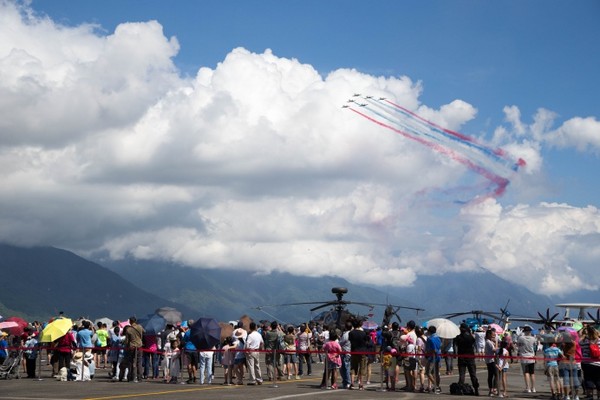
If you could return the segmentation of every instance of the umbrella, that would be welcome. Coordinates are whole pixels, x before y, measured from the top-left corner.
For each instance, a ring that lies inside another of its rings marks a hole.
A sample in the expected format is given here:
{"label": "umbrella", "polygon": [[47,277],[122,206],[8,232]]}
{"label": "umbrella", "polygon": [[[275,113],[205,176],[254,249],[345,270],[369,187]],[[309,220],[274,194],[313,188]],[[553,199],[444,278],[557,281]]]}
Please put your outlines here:
{"label": "umbrella", "polygon": [[4,322],[0,322],[0,329],[6,329],[16,327],[18,326],[18,323],[14,321],[2,321]]}
{"label": "umbrella", "polygon": [[157,314],[153,314],[155,315],[151,315],[149,319],[147,319],[143,325],[146,334],[157,334],[161,332],[165,329],[167,323],[165,318]]}
{"label": "umbrella", "polygon": [[436,326],[436,332],[439,337],[445,339],[449,339],[454,338],[460,334],[460,330],[458,326],[452,321],[447,319],[439,318],[428,321],[428,327],[432,326]]}
{"label": "umbrella", "polygon": [[94,321],[94,325],[97,326],[99,322],[107,325],[107,327],[111,327],[113,322],[113,320],[107,317],[101,317],[103,318],[99,318]]}
{"label": "umbrella", "polygon": [[66,335],[68,331],[72,328],[73,324],[72,320],[68,318],[58,318],[49,323],[43,330],[40,338],[40,342],[45,343],[52,342]]}
{"label": "umbrella", "polygon": [[504,329],[499,325],[495,323],[493,323],[488,326],[488,329],[495,329],[495,331],[497,334],[501,334],[504,333]]}
{"label": "umbrella", "polygon": [[8,322],[11,321],[17,324],[17,326],[10,327],[5,329],[8,333],[15,336],[19,336],[23,335],[24,329],[24,328],[28,326],[28,322],[18,317],[10,317],[6,319],[5,318],[4,322]]}
{"label": "umbrella", "polygon": [[156,310],[155,314],[162,316],[166,321],[166,323],[170,324],[175,325],[182,322],[182,313],[174,308],[168,307],[163,307]]}
{"label": "umbrella", "polygon": [[199,318],[190,328],[190,339],[197,349],[202,350],[210,349],[220,342],[221,328],[219,324],[215,319],[209,318]]}
{"label": "umbrella", "polygon": [[362,328],[366,330],[372,330],[377,329],[378,325],[375,321],[364,321],[362,325]]}

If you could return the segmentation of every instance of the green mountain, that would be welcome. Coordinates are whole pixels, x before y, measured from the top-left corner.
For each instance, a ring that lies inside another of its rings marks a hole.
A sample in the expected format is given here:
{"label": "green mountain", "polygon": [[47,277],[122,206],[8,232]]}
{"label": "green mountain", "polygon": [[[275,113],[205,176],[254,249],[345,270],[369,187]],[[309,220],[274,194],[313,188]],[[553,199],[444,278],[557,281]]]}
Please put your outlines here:
{"label": "green mountain", "polygon": [[35,319],[46,320],[62,311],[71,318],[78,318],[82,316],[93,319],[105,316],[115,319],[125,319],[131,315],[144,316],[163,306],[175,307],[187,315],[197,314],[196,310],[164,299],[141,289],[117,274],[97,264],[80,257],[68,251],[49,247],[22,248],[8,245],[0,245],[0,286],[0,315],[7,316],[17,315],[31,320]]}

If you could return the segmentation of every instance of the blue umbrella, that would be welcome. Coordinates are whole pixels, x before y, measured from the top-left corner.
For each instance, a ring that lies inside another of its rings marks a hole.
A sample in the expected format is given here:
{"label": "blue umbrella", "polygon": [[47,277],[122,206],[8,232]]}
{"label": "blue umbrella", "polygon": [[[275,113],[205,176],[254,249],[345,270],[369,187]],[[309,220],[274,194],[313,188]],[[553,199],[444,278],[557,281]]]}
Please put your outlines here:
{"label": "blue umbrella", "polygon": [[198,350],[207,350],[218,344],[220,342],[221,328],[216,320],[211,318],[200,318],[190,326],[190,339]]}
{"label": "blue umbrella", "polygon": [[148,334],[157,334],[161,332],[165,329],[167,322],[165,318],[159,315],[154,314],[142,324],[147,335]]}

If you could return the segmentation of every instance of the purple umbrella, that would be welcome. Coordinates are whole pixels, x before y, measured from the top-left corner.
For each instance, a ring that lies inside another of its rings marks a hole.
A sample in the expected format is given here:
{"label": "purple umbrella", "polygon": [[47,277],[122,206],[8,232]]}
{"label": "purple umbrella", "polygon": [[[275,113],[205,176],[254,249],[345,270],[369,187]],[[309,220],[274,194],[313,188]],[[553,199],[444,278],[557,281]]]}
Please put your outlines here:
{"label": "purple umbrella", "polygon": [[190,326],[190,339],[198,350],[209,350],[220,342],[221,328],[216,320],[211,318],[200,318]]}

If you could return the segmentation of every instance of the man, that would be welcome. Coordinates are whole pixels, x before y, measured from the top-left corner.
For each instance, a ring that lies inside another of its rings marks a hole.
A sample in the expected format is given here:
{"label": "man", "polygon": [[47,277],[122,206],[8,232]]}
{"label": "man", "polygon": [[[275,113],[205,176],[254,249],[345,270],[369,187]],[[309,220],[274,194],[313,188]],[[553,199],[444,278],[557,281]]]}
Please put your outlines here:
{"label": "man", "polygon": [[458,359],[459,384],[465,384],[465,374],[468,369],[470,379],[476,396],[479,396],[479,384],[476,372],[475,356],[476,350],[476,342],[475,337],[471,334],[471,330],[466,323],[462,323],[459,328],[461,333],[457,336],[456,336],[453,342],[454,350]]}
{"label": "man", "polygon": [[127,368],[128,372],[128,381],[139,382],[142,377],[143,370],[142,369],[142,338],[145,332],[143,327],[137,323],[136,317],[132,315],[129,319],[130,325],[125,328],[124,335],[125,335],[124,342],[125,355],[120,367],[119,376],[119,381],[123,381],[124,377],[124,373]]}
{"label": "man", "polygon": [[267,369],[268,380],[276,380],[278,377],[280,380],[283,375],[280,365],[280,359],[283,349],[279,347],[283,340],[284,333],[280,325],[275,320],[270,324],[270,328],[265,332],[264,337],[265,350],[269,351],[265,355],[265,361]]}
{"label": "man", "polygon": [[367,335],[363,329],[361,320],[356,319],[352,321],[353,330],[349,332],[348,337],[351,344],[351,383],[350,388],[352,389],[356,377],[361,391],[364,388],[363,383],[363,378],[366,374],[367,361],[365,352],[367,351],[366,345]]}
{"label": "man", "polygon": [[535,352],[537,339],[532,335],[532,327],[526,324],[523,328],[523,334],[518,338],[517,342],[518,356],[521,357],[521,365],[525,383],[525,388],[524,392],[529,393],[536,393],[535,384]]}
{"label": "man", "polygon": [[342,379],[342,387],[346,389],[350,388],[351,382],[350,370],[351,368],[351,344],[349,340],[349,332],[353,329],[351,321],[346,321],[344,328],[344,331],[339,341],[339,343],[344,353],[340,355],[342,363],[340,367],[340,375]]}
{"label": "man", "polygon": [[259,361],[259,350],[264,349],[264,342],[261,334],[257,330],[257,326],[255,322],[251,322],[249,326],[250,332],[247,337],[246,344],[246,349],[248,350],[246,357],[250,378],[248,385],[261,385],[263,380]]}
{"label": "man", "polygon": [[428,378],[431,389],[436,393],[441,393],[440,382],[440,376],[441,348],[441,339],[436,332],[436,327],[432,325],[428,329],[428,336],[425,347],[426,361],[427,359],[426,370],[426,374]]}
{"label": "man", "polygon": [[197,379],[196,377],[196,373],[198,369],[199,361],[199,354],[197,348],[191,340],[191,331],[190,327],[194,322],[194,320],[188,320],[186,325],[181,324],[184,331],[182,340],[183,342],[184,353],[186,358],[188,369],[188,384],[195,383]]}

